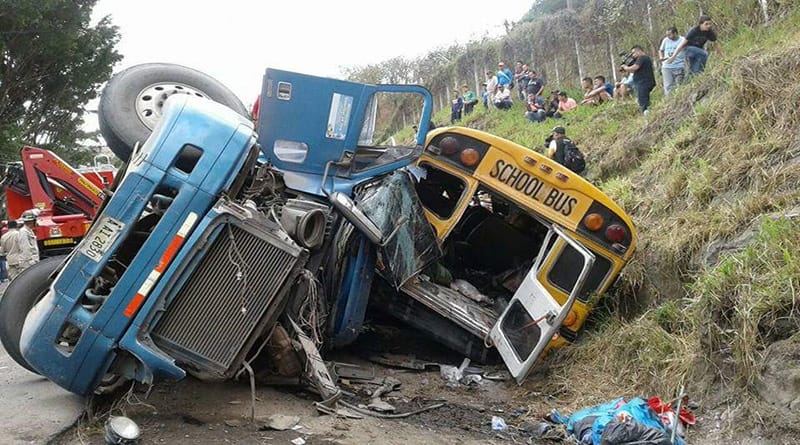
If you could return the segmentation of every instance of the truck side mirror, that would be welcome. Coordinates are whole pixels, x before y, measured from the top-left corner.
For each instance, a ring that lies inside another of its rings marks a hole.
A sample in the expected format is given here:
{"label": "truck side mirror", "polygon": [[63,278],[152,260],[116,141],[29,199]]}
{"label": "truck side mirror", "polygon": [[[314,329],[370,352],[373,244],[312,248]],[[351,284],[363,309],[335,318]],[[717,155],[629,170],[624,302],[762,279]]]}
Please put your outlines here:
{"label": "truck side mirror", "polygon": [[373,244],[381,245],[384,241],[384,236],[382,232],[363,212],[350,197],[340,192],[335,192],[328,195],[332,204],[341,214],[370,240]]}

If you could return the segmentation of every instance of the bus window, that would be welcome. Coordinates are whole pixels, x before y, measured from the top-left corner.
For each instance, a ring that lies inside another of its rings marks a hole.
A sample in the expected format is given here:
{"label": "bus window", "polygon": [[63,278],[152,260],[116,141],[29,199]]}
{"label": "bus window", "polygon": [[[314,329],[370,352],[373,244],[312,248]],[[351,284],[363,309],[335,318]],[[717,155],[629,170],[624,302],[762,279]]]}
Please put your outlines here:
{"label": "bus window", "polygon": [[439,218],[443,220],[450,218],[460,202],[466,186],[465,182],[458,177],[450,174],[429,164],[420,165],[426,170],[426,176],[420,179],[416,187],[417,192],[424,207],[433,213]]}
{"label": "bus window", "polygon": [[[571,292],[577,280],[580,271],[576,269],[574,265],[579,263],[582,259],[581,254],[576,250],[567,244],[548,274],[548,281],[555,286],[567,294]],[[578,301],[587,302],[591,295],[595,293],[604,282],[612,267],[611,261],[595,252],[595,263],[590,271],[585,283],[578,296]]]}

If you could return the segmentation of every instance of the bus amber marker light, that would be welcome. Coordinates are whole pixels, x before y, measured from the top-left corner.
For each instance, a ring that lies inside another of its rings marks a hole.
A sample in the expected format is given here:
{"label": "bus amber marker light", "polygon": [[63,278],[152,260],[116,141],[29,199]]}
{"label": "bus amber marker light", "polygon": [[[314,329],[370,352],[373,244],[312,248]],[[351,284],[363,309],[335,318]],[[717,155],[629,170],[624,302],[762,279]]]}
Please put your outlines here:
{"label": "bus amber marker light", "polygon": [[460,148],[459,140],[452,136],[447,136],[440,141],[439,146],[441,149],[443,154],[447,155],[451,155],[456,153]]}
{"label": "bus amber marker light", "polygon": [[570,310],[565,318],[563,323],[565,326],[570,327],[574,325],[578,320],[577,314],[572,310]]}
{"label": "bus amber marker light", "polygon": [[477,150],[471,148],[467,148],[462,151],[460,155],[460,159],[461,163],[465,166],[470,167],[477,165],[480,159],[480,155]]}
{"label": "bus amber marker light", "polygon": [[588,230],[592,231],[596,231],[602,228],[604,223],[603,217],[597,213],[591,213],[585,217],[583,221],[584,225]]}
{"label": "bus amber marker light", "polygon": [[621,226],[617,224],[612,224],[606,229],[605,234],[606,238],[610,241],[614,243],[621,243],[625,239],[626,233],[625,229]]}

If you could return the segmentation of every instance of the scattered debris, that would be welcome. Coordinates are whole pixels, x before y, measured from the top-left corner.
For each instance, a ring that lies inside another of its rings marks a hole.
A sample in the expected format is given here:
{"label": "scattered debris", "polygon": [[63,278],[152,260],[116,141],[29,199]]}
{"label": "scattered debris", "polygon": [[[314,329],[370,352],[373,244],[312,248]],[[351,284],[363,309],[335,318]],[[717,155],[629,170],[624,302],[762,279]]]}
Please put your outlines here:
{"label": "scattered debris", "polygon": [[399,387],[403,384],[395,378],[391,377],[385,377],[382,382],[381,386],[374,391],[371,395],[373,399],[378,398],[395,390],[400,388]]}
{"label": "scattered debris", "polygon": [[300,420],[300,416],[290,416],[278,414],[275,414],[268,417],[264,425],[259,429],[260,431],[269,430],[283,431],[293,429],[296,427]]}
{"label": "scattered debris", "polygon": [[468,385],[473,383],[480,384],[483,379],[480,374],[483,372],[481,368],[473,367],[469,366],[470,362],[470,358],[465,358],[462,363],[458,368],[447,365],[440,365],[440,372],[448,387],[456,387],[462,385]]}
{"label": "scattered debris", "polygon": [[494,431],[498,431],[502,432],[506,430],[507,429],[507,425],[505,421],[502,417],[496,416],[492,416],[491,422],[492,430]]}
{"label": "scattered debris", "polygon": [[492,300],[488,297],[480,292],[475,286],[463,279],[456,279],[448,286],[452,289],[458,292],[468,298],[476,302],[484,304],[492,304]]}
{"label": "scattered debris", "polygon": [[363,419],[363,416],[353,412],[345,408],[338,407],[335,409],[322,404],[318,402],[315,402],[314,405],[318,411],[324,414],[330,415],[343,418],[357,419]]}
{"label": "scattered debris", "polygon": [[442,365],[440,369],[441,376],[445,381],[447,386],[455,387],[458,386],[460,381],[463,376],[459,368],[452,366],[446,365]]}
{"label": "scattered debris", "polygon": [[[648,443],[658,445],[684,445],[683,438],[678,435],[671,438],[669,433],[658,414],[651,407],[648,402],[640,398],[634,398],[627,403],[622,397],[605,403],[580,410],[568,417],[561,416],[555,409],[550,415],[550,420],[565,424],[567,432],[572,435],[581,443],[597,445],[603,444],[608,445],[628,443]],[[673,412],[670,405],[670,411],[662,406],[664,412]],[[682,400],[682,396],[675,400]],[[677,406],[679,413],[681,408]]]}
{"label": "scattered debris", "polygon": [[291,318],[288,318],[291,327],[298,339],[301,346],[300,350],[305,364],[306,376],[323,399],[323,404],[330,406],[342,396],[341,391],[333,380],[327,367],[322,359],[318,349],[314,343]]}
{"label": "scattered debris", "polygon": [[104,431],[104,439],[107,445],[129,445],[138,443],[140,436],[140,428],[134,421],[127,417],[121,416],[110,416],[105,424]]}
{"label": "scattered debris", "polygon": [[380,412],[393,412],[397,409],[394,406],[384,401],[379,398],[373,398],[369,404],[367,408]]}
{"label": "scattered debris", "polygon": [[243,425],[243,421],[236,419],[230,419],[224,421],[225,425],[226,425],[233,428],[240,427]]}
{"label": "scattered debris", "polygon": [[438,363],[422,361],[412,356],[385,353],[383,354],[369,357],[370,361],[383,365],[414,370],[424,371],[431,370],[431,368],[437,368],[442,366]]}
{"label": "scattered debris", "polygon": [[424,412],[442,407],[446,405],[444,402],[431,405],[410,412],[393,414],[387,414],[379,413],[365,409],[360,408],[347,402],[340,400],[338,403],[358,413],[374,417],[389,419],[393,419],[404,418]]}
{"label": "scattered debris", "polygon": [[498,381],[507,381],[512,379],[511,374],[506,370],[501,370],[497,371],[491,371],[483,372],[482,377],[487,380]]}
{"label": "scattered debris", "polygon": [[292,444],[297,445],[305,445],[306,441],[303,438],[299,437],[292,440],[291,441]]}
{"label": "scattered debris", "polygon": [[338,362],[331,362],[329,365],[329,369],[331,369],[336,379],[371,380],[376,376],[374,367],[366,368],[358,365]]}
{"label": "scattered debris", "polygon": [[538,439],[544,438],[548,432],[554,429],[553,425],[549,423],[540,421],[525,421],[520,424],[519,429],[521,430],[529,436]]}

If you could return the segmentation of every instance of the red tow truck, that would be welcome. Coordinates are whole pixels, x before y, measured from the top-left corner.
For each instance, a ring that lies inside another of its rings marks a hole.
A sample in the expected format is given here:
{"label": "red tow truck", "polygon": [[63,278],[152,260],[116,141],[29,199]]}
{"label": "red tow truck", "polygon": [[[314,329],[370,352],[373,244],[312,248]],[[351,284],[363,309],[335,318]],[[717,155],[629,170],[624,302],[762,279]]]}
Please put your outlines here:
{"label": "red tow truck", "polygon": [[[26,146],[21,149],[21,162],[8,165],[2,183],[5,194],[7,217],[11,219],[19,219],[24,211],[34,209],[38,210],[37,224],[35,230],[41,258],[62,254],[72,250],[86,233],[103,200],[103,188],[113,181],[116,170],[107,160],[104,156],[95,157],[95,166],[79,170],[75,169],[51,151],[33,147]],[[106,159],[105,163],[98,162],[102,157]]]}

